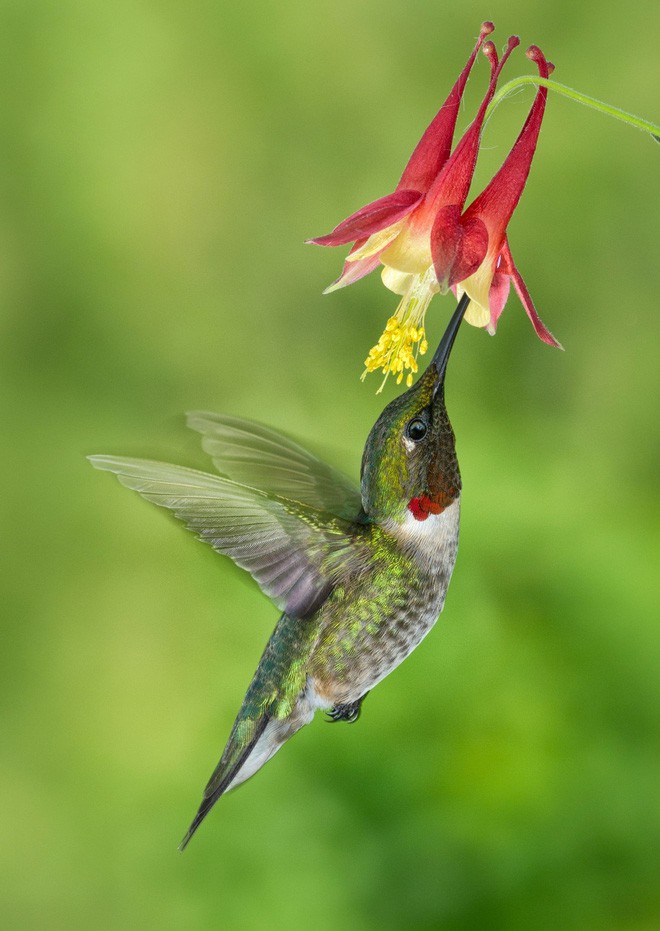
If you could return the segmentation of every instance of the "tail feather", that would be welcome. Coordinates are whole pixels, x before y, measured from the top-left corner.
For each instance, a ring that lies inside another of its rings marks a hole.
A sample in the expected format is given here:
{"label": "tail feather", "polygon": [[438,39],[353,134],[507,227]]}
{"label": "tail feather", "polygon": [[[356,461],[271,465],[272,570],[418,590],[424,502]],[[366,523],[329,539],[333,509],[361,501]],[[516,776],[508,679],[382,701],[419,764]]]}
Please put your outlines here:
{"label": "tail feather", "polygon": [[234,731],[222,758],[205,789],[203,800],[187,832],[179,846],[180,851],[184,850],[199,827],[217,801],[227,790],[231,784],[239,775],[241,770],[249,758],[271,719],[265,713],[256,723],[251,740],[237,754],[234,745]]}
{"label": "tail feather", "polygon": [[[178,848],[183,851],[196,831],[219,798],[226,792],[238,786],[255,774],[284,744],[295,733],[314,718],[314,708],[305,696],[301,696],[290,715],[285,718],[276,718],[264,713],[255,719],[238,718],[226,749],[204,792],[204,798],[192,823]],[[241,740],[241,729],[249,727],[250,738]]]}
{"label": "tail feather", "polygon": [[206,787],[201,805],[179,848],[183,850],[218,799],[226,792],[235,788],[256,773],[296,731],[311,721],[318,704],[308,692],[305,663],[315,644],[318,634],[317,626],[310,622],[303,624],[298,619],[283,614],[267,646],[244,699],[222,756]]}

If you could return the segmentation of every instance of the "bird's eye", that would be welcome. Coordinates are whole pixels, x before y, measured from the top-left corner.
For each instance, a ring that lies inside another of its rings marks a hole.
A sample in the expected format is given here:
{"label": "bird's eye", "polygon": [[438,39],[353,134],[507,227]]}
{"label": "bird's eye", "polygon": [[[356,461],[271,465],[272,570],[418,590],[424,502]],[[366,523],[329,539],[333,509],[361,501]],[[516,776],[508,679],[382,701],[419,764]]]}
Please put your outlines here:
{"label": "bird's eye", "polygon": [[427,424],[422,420],[417,418],[410,421],[407,426],[406,431],[407,435],[412,441],[417,442],[424,438],[427,432]]}

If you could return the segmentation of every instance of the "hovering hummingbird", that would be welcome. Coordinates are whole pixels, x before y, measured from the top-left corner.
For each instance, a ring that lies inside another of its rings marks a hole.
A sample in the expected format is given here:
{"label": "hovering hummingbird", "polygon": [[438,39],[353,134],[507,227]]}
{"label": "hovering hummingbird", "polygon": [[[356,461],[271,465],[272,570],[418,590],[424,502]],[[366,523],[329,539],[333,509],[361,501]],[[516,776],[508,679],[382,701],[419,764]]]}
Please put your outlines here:
{"label": "hovering hummingbird", "polygon": [[447,361],[469,299],[463,296],[430,363],[415,385],[387,405],[369,434],[362,459],[360,492],[348,479],[278,432],[247,420],[207,413],[190,413],[187,424],[203,436],[202,444],[220,475],[154,461],[100,455],[89,457],[96,468],[115,472],[120,482],[161,507],[167,507],[204,541],[248,571],[283,612],[268,643],[240,709],[221,758],[206,787],[200,808],[180,846],[183,850],[218,798],[256,773],[294,733],[311,721],[317,708],[325,710],[333,721],[356,721],[367,693],[406,658],[432,627],[442,609],[456,558],[461,484],[453,431],[445,408],[444,385]]}

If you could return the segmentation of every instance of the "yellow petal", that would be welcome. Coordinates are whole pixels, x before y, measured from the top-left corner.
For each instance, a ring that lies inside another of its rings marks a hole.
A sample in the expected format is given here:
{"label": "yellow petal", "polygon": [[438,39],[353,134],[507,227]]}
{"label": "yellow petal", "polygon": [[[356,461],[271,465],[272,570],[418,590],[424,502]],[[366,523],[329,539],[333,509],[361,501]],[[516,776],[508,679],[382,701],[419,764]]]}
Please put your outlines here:
{"label": "yellow petal", "polygon": [[402,272],[422,276],[433,264],[430,246],[430,230],[413,225],[409,222],[402,231],[400,236],[388,246],[382,257],[383,264],[388,265]]}
{"label": "yellow petal", "polygon": [[490,312],[488,308],[476,303],[471,299],[470,304],[465,314],[465,320],[472,325],[476,327],[482,328],[487,326],[490,320]]}
{"label": "yellow petal", "polygon": [[481,328],[486,327],[490,321],[489,293],[494,271],[488,255],[474,274],[460,283],[457,287],[457,294],[459,298],[465,292],[470,298],[470,303],[465,314],[465,320],[472,325]]}
{"label": "yellow petal", "polygon": [[382,268],[381,276],[383,283],[388,289],[397,294],[404,295],[410,286],[412,277],[409,273],[404,273],[386,265]]}
{"label": "yellow petal", "polygon": [[390,243],[398,236],[404,221],[401,220],[370,236],[363,246],[346,257],[346,261],[353,262],[371,256],[385,248]]}

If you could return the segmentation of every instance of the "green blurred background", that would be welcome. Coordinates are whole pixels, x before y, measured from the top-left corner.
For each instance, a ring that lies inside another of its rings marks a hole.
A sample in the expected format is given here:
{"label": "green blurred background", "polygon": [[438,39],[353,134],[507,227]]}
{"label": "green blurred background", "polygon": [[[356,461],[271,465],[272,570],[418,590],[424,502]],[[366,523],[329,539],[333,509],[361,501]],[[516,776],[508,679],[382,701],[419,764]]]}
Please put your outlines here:
{"label": "green blurred background", "polygon": [[[153,456],[205,467],[196,437],[184,431],[181,412],[195,407],[246,415],[283,428],[356,477],[366,432],[396,387],[376,398],[377,379],[360,384],[361,361],[397,302],[375,276],[328,298],[320,290],[338,275],[344,252],[302,245],[369,200],[391,191],[413,146],[463,66],[482,19],[493,18],[500,47],[511,31],[541,45],[557,66],[556,79],[639,114],[659,119],[657,50],[660,14],[642,3],[503,2],[280,2],[4,0],[0,5],[2,144],[0,253],[3,465],[2,829],[0,919],[6,928],[514,928],[653,929],[660,927],[658,540],[658,147],[646,137],[557,97],[551,98],[531,179],[510,230],[512,248],[542,317],[567,347],[562,354],[538,343],[514,295],[495,338],[465,327],[452,360],[447,394],[464,478],[462,543],[445,614],[424,645],[371,695],[359,725],[328,727],[319,717],[248,785],[221,801],[183,857],[176,850],[218,756],[277,613],[252,584],[159,511],[87,466],[85,454],[106,452]],[[477,181],[482,186],[503,159],[533,99],[530,89],[501,106],[485,137]],[[480,59],[468,89],[461,130],[474,114],[488,71]],[[454,301],[436,298],[428,318],[429,340],[437,341]],[[508,75],[529,71],[520,51]]]}

